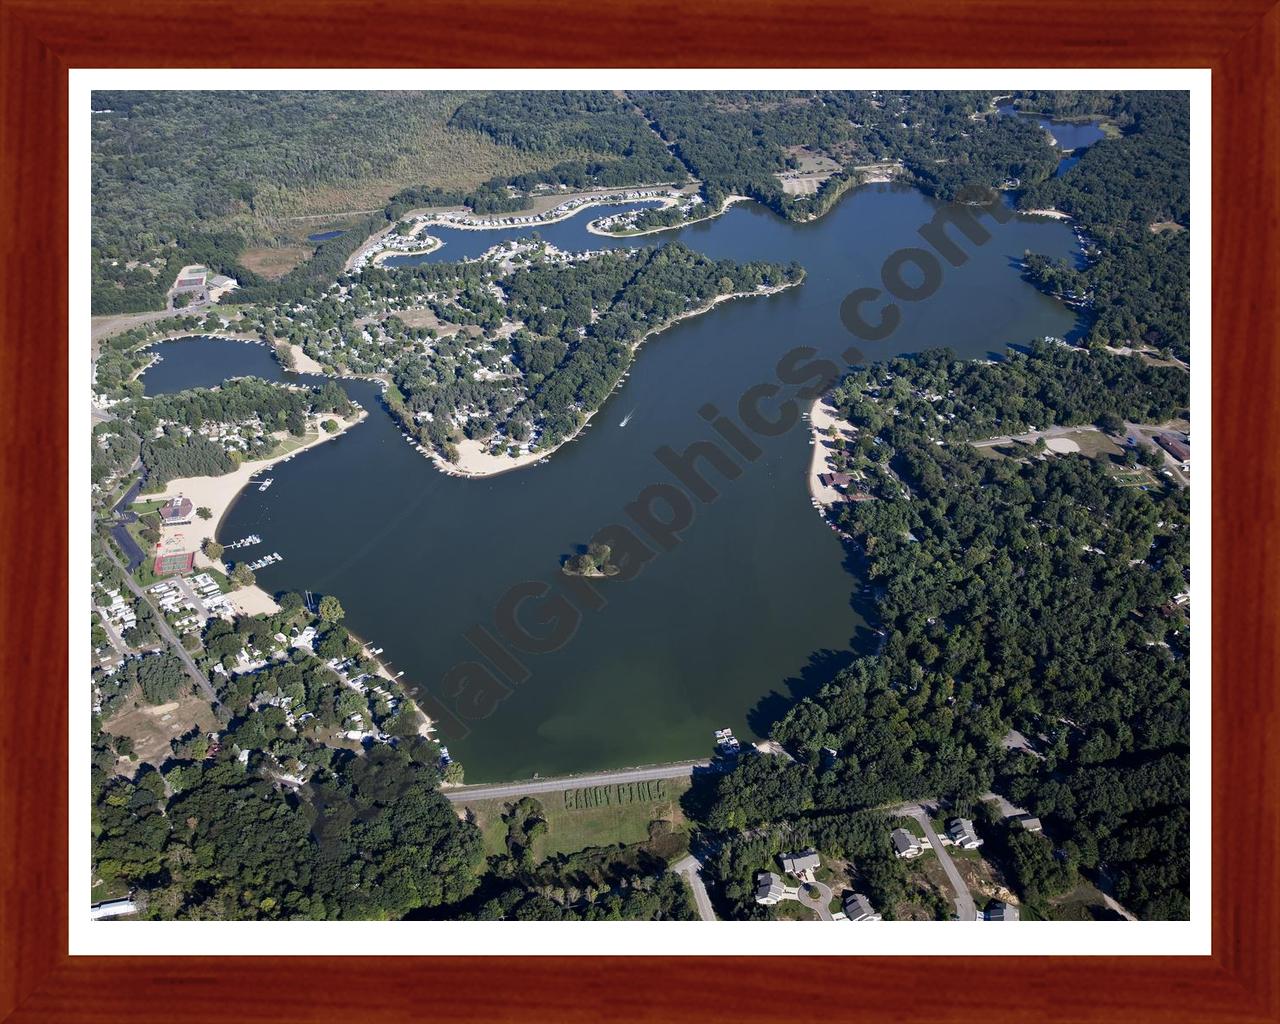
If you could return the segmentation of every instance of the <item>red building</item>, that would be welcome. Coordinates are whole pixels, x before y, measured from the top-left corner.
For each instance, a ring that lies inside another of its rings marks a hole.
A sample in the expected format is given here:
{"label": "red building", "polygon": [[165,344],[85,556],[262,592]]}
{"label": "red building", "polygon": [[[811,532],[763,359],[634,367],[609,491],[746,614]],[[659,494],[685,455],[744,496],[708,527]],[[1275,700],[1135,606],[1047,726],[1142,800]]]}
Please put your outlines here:
{"label": "red building", "polygon": [[177,525],[191,522],[193,507],[191,500],[181,496],[177,496],[171,499],[159,509],[159,514],[164,525]]}
{"label": "red building", "polygon": [[1161,433],[1155,437],[1155,442],[1182,464],[1190,461],[1190,450],[1189,445],[1183,442],[1171,434]]}

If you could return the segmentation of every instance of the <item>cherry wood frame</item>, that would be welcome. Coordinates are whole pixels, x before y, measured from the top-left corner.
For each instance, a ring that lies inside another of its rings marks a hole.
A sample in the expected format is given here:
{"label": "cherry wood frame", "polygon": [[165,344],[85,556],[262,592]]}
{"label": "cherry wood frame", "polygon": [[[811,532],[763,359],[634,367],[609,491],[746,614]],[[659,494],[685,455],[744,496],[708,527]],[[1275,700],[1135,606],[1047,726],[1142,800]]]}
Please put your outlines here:
{"label": "cherry wood frame", "polygon": [[[1269,0],[1138,0],[889,0],[627,4],[617,0],[466,4],[403,0],[274,0],[265,4],[204,0],[0,0],[0,53],[4,87],[0,131],[0,208],[5,254],[0,280],[0,865],[0,1019],[12,1021],[157,1021],[481,1020],[628,1021],[818,1019],[880,1020],[910,1012],[941,1022],[981,1017],[1022,1021],[1280,1021],[1277,756],[1269,740],[1277,728],[1277,436],[1280,153],[1278,149],[1280,10]],[[74,67],[444,67],[463,66],[1208,67],[1213,69],[1214,458],[1213,558],[1213,953],[1195,958],[857,958],[842,959],[608,958],[72,958],[66,947],[67,563],[67,69]]]}

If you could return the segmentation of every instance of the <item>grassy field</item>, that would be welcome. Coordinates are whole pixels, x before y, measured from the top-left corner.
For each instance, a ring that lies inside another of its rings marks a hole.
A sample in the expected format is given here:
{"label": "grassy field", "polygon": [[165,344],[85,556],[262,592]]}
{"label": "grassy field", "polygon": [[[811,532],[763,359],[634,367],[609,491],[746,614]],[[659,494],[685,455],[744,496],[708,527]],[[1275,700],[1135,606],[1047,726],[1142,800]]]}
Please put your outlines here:
{"label": "grassy field", "polygon": [[[686,823],[679,806],[679,799],[690,786],[690,781],[682,779],[584,789],[571,789],[537,796],[549,829],[534,841],[534,859],[540,861],[551,855],[575,852],[589,847],[640,843],[649,839],[649,822],[665,819],[682,831]],[[506,826],[501,817],[513,801],[487,800],[465,805],[482,831],[487,855],[505,852]]]}
{"label": "grassy field", "polygon": [[1101,892],[1089,882],[1082,879],[1074,889],[1064,895],[1050,900],[1047,908],[1050,919],[1071,921],[1114,920],[1119,919],[1119,915],[1105,906]]}
{"label": "grassy field", "polygon": [[167,501],[154,499],[137,501],[130,506],[130,510],[139,516],[154,512],[165,505]]}
{"label": "grassy field", "polygon": [[[219,728],[218,722],[206,702],[194,696],[186,696],[163,705],[152,706],[139,702],[117,714],[104,725],[104,731],[117,736],[128,736],[134,743],[134,760],[160,765],[171,755],[169,741],[195,728],[207,733]],[[122,759],[119,764],[120,771],[132,772],[133,763],[127,759]]]}
{"label": "grassy field", "polygon": [[[300,437],[288,434],[281,438],[270,454],[269,458],[278,458],[298,450],[307,445],[315,442],[319,436],[318,432],[309,430]],[[338,419],[341,417],[332,417]]]}
{"label": "grassy field", "polygon": [[296,245],[272,247],[268,246],[259,246],[246,249],[240,254],[239,261],[245,267],[270,280],[277,280],[310,257],[315,249],[311,246]]}

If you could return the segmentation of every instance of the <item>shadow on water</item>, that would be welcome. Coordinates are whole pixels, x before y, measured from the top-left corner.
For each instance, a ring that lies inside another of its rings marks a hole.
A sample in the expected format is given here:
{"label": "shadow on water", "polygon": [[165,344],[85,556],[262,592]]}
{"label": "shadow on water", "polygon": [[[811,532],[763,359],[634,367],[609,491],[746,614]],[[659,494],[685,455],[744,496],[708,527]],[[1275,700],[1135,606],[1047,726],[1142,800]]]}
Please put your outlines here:
{"label": "shadow on water", "polygon": [[773,727],[797,701],[816,694],[854,660],[857,655],[853,650],[822,649],[811,654],[799,672],[783,681],[786,695],[774,689],[760,699],[747,714],[748,724],[756,734],[767,736]]}

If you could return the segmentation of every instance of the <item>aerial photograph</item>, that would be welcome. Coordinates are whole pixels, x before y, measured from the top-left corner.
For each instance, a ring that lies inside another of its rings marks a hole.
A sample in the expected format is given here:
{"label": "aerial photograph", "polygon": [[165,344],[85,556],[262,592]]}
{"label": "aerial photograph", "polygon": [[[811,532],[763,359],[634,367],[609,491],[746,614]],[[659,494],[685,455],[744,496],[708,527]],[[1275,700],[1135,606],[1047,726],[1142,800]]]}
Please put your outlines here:
{"label": "aerial photograph", "polygon": [[1191,917],[1191,105],[1188,91],[633,91],[212,91],[93,91],[88,265],[71,283],[91,295],[91,395],[71,395],[92,421],[78,492],[92,507],[87,557],[71,561],[72,608],[88,593],[91,662],[72,673],[71,708],[86,711],[90,806],[72,807],[92,834],[90,919],[106,921],[965,921],[989,923],[1183,921]]}

